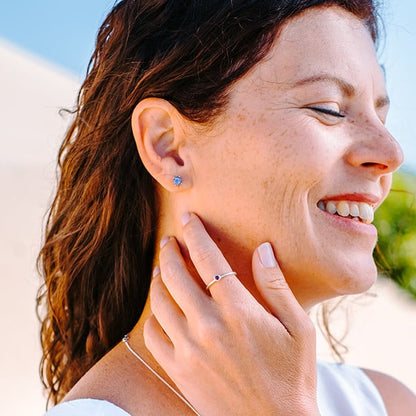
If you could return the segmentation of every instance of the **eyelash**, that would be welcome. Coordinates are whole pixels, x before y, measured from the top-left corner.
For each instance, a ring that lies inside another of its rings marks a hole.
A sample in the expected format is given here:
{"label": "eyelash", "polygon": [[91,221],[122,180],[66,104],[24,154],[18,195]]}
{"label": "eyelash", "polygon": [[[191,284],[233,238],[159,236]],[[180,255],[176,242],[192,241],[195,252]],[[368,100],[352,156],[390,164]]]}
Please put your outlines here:
{"label": "eyelash", "polygon": [[306,107],[314,111],[329,115],[340,118],[345,118],[345,115],[342,114],[336,111],[330,109],[319,107]]}

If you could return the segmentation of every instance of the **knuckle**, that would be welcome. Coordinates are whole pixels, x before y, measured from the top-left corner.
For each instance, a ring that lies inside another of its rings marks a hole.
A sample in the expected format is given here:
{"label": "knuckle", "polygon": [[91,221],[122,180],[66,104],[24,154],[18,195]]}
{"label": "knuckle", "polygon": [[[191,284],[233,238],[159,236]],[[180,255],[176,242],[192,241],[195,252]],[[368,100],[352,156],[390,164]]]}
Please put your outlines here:
{"label": "knuckle", "polygon": [[152,280],[149,294],[150,296],[150,301],[151,307],[156,304],[160,296],[160,293],[162,289],[162,284],[160,280],[159,279],[155,279],[153,280]]}
{"label": "knuckle", "polygon": [[163,269],[161,266],[162,271],[162,275],[165,280],[167,278],[170,279],[176,276],[179,272],[179,267],[178,262],[172,259],[167,259],[163,264]]}
{"label": "knuckle", "polygon": [[194,362],[195,358],[198,354],[197,353],[197,349],[195,343],[194,343],[189,340],[187,340],[181,344],[180,353],[181,357],[184,361],[185,362],[190,364]]}
{"label": "knuckle", "polygon": [[196,369],[200,370],[204,365],[205,359],[204,359],[207,355],[205,345],[202,345],[193,339],[189,339],[181,345],[177,360],[185,364],[177,367],[183,377],[189,377],[189,373],[192,369]]}
{"label": "knuckle", "polygon": [[157,322],[155,317],[153,316],[152,316],[144,323],[143,330],[144,341],[147,348],[152,349],[154,345],[157,345],[157,341],[156,332]]}
{"label": "knuckle", "polygon": [[255,315],[255,311],[248,305],[242,302],[230,302],[223,306],[223,311],[224,317],[226,321],[230,326],[239,328],[249,321],[251,317]]}
{"label": "knuckle", "polygon": [[283,277],[274,275],[270,275],[268,280],[267,283],[267,288],[273,290],[277,290],[287,292],[291,292],[291,291],[286,281]]}
{"label": "knuckle", "polygon": [[221,336],[223,332],[223,327],[219,319],[212,317],[208,319],[204,319],[200,324],[197,329],[197,337],[200,342],[205,345],[209,345],[216,342]]}

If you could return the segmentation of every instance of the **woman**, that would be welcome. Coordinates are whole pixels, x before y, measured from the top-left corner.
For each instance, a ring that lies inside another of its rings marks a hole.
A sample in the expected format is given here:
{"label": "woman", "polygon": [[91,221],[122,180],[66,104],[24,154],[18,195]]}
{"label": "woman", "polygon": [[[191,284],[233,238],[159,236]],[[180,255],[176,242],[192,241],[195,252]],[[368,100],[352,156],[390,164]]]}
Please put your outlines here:
{"label": "woman", "polygon": [[[306,311],[326,299],[367,290],[377,277],[372,255],[376,240],[373,212],[388,194],[392,173],[403,162],[400,148],[384,127],[388,104],[383,73],[378,64],[374,48],[377,32],[374,6],[371,1],[145,1],[124,0],[114,7],[100,31],[91,67],[81,91],[76,117],[61,149],[61,180],[51,213],[41,259],[44,270],[48,310],[42,329],[44,375],[54,403],[64,401],[49,414],[174,415],[196,414],[269,415],[411,415],[416,410],[415,396],[392,378],[373,372],[316,362],[314,330]],[[152,290],[147,295],[153,269]]]}

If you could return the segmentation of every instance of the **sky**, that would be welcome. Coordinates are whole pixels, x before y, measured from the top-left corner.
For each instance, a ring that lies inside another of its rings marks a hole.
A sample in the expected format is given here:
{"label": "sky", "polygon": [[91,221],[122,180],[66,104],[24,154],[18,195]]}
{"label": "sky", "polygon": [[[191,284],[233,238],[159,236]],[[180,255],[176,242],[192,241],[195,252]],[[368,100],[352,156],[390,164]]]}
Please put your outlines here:
{"label": "sky", "polygon": [[[114,0],[73,0],[69,1],[59,0],[0,0],[0,37],[22,49],[53,63],[73,76],[81,82],[85,74],[88,62],[94,47],[95,37],[99,26],[114,3]],[[386,68],[387,86],[392,103],[387,126],[403,147],[405,155],[405,169],[416,174],[416,114],[415,110],[416,90],[416,0],[385,0],[385,5],[382,11],[387,36],[380,48],[380,60]]]}

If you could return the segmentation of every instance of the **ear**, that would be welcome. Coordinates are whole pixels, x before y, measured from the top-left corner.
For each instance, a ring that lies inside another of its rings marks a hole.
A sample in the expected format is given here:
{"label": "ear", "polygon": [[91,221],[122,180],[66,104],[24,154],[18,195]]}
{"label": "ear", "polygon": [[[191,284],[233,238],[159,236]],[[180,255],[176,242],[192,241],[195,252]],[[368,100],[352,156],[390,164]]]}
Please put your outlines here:
{"label": "ear", "polygon": [[186,157],[184,147],[186,140],[186,136],[184,132],[184,118],[168,101],[158,98],[151,98],[143,99],[135,108],[132,115],[132,129],[138,151],[144,165],[151,175],[167,190],[171,192],[186,189],[191,186],[190,163]]}

